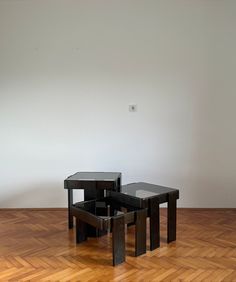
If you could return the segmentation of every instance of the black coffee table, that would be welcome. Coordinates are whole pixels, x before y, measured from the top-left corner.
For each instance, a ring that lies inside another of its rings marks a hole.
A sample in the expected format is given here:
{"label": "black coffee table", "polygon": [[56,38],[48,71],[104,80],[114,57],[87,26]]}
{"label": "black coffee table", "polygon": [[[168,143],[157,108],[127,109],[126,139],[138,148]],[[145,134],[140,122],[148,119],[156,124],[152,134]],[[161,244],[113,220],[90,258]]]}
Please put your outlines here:
{"label": "black coffee table", "polygon": [[68,224],[69,228],[73,228],[73,218],[71,210],[73,203],[73,189],[84,189],[84,201],[102,198],[104,197],[104,190],[109,190],[120,191],[121,183],[121,173],[117,172],[77,172],[64,180],[64,189],[68,189]]}
{"label": "black coffee table", "polygon": [[135,256],[138,256],[146,252],[146,223],[147,209],[135,208],[125,204],[118,199],[115,199],[111,196],[98,200],[92,200],[76,203],[71,207],[72,215],[76,217],[76,242],[80,243],[87,240],[88,232],[88,227],[92,227],[103,232],[112,231],[112,238],[113,264],[114,266],[125,261],[125,224],[133,223],[134,222],[136,226],[135,231]]}
{"label": "black coffee table", "polygon": [[154,250],[160,246],[160,223],[159,204],[167,202],[168,204],[168,212],[167,235],[167,242],[176,241],[176,209],[177,199],[179,199],[179,190],[152,184],[141,182],[137,182],[122,186],[121,191],[118,193],[114,191],[109,191],[109,194],[118,199],[124,203],[136,207],[144,208],[148,208],[148,215],[150,218],[150,250]]}

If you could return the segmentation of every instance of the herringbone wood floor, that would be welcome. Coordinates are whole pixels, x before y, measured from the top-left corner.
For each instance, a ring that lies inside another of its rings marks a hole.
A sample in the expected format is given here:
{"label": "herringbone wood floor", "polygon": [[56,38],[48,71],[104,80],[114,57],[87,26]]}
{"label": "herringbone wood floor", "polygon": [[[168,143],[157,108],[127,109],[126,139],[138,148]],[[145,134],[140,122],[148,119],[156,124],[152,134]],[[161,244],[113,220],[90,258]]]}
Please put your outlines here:
{"label": "herringbone wood floor", "polygon": [[166,209],[161,209],[161,247],[153,252],[148,251],[145,255],[135,258],[134,253],[133,227],[129,228],[127,234],[127,255],[125,263],[114,268],[111,264],[111,239],[110,235],[99,238],[89,238],[88,241],[76,246],[73,230],[67,230],[67,215],[66,210],[0,210],[0,281],[133,281],[236,281],[236,209],[224,210],[178,209],[178,224],[177,241],[168,245],[166,241]]}

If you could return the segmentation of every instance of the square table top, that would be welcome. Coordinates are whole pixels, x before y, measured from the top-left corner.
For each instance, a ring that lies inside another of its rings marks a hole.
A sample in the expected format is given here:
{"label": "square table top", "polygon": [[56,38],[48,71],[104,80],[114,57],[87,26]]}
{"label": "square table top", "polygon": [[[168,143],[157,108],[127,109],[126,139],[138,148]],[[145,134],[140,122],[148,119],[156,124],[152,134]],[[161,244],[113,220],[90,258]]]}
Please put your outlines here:
{"label": "square table top", "polygon": [[177,189],[162,186],[143,182],[139,182],[135,183],[132,183],[125,185],[122,186],[120,194],[121,193],[130,196],[145,200],[146,199],[155,197],[159,197],[164,199],[163,196],[165,196],[170,193],[176,193],[177,199],[179,196],[179,190]]}
{"label": "square table top", "polygon": [[70,176],[65,180],[69,181],[107,181],[116,181],[121,175],[121,173],[117,172],[78,172]]}
{"label": "square table top", "polygon": [[83,218],[84,222],[88,223],[93,226],[100,229],[105,230],[110,226],[112,218],[123,215],[126,223],[130,223],[134,222],[135,218],[135,211],[141,209],[135,207],[131,210],[124,209],[122,208],[127,206],[117,201],[111,197],[104,197],[103,199],[97,200],[92,200],[75,203],[72,207],[73,214],[79,218]]}

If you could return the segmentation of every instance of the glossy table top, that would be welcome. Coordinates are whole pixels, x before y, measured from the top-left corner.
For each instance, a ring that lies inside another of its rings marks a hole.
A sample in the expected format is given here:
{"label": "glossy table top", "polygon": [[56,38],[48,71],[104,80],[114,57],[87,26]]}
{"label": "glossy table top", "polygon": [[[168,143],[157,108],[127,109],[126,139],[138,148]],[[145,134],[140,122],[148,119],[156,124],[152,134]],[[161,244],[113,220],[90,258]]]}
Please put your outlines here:
{"label": "glossy table top", "polygon": [[116,181],[121,175],[121,173],[117,172],[78,172],[68,177],[66,180],[82,181]]}
{"label": "glossy table top", "polygon": [[[136,208],[134,206],[132,210],[123,209],[125,206],[122,204],[115,201],[114,201],[108,197],[101,200],[93,200],[89,201],[79,202],[74,205],[75,207],[80,208],[94,215],[104,218],[110,217],[123,214],[126,214],[132,211],[136,210]],[[91,207],[91,203],[93,206],[93,208],[92,209],[88,208]],[[114,202],[114,207],[113,205]]]}
{"label": "glossy table top", "polygon": [[[73,215],[87,223],[92,226],[98,228],[102,230],[109,230],[112,218],[119,216],[123,216],[126,224],[135,222],[135,211],[140,210],[140,208],[130,207],[130,205],[128,210],[126,204],[116,200],[111,197],[104,197],[103,199],[97,200],[92,200],[81,202],[76,203],[71,207]],[[147,210],[141,210],[145,212]]]}
{"label": "glossy table top", "polygon": [[180,191],[177,189],[175,189],[157,185],[143,182],[138,182],[136,183],[132,183],[125,185],[123,185],[121,189],[121,193],[127,195],[142,199],[145,199],[154,197],[168,194],[169,193],[174,192],[178,193]]}

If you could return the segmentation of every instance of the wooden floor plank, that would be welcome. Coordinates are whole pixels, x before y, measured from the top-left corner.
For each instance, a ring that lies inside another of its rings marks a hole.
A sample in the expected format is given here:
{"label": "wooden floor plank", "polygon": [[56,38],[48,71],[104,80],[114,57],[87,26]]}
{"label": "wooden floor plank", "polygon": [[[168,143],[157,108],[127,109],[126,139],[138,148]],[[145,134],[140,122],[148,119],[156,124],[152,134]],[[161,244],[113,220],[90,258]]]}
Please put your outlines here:
{"label": "wooden floor plank", "polygon": [[134,257],[134,226],[126,229],[126,262],[116,267],[112,267],[111,242],[111,234],[98,238],[91,238],[79,245],[75,245],[75,230],[67,230],[67,211],[63,209],[36,209],[32,210],[22,209],[0,209],[0,281],[113,281],[224,281],[236,281],[236,209],[178,209],[177,216],[177,241],[167,244],[166,239],[167,230],[166,225],[166,209],[161,209],[161,247],[152,252],[148,251],[140,257]]}

